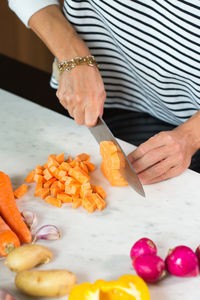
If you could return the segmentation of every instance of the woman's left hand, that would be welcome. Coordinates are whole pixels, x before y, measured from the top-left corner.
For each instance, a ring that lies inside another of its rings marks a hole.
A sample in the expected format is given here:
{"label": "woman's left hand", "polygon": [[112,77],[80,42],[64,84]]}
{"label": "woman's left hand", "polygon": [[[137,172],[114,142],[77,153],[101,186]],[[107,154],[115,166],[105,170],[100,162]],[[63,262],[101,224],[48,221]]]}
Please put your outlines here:
{"label": "woman's left hand", "polygon": [[148,140],[139,146],[138,148],[128,155],[128,157],[143,184],[150,184],[158,182],[181,174],[184,170],[188,168],[191,162],[192,155],[197,151],[191,138],[191,134],[187,131],[183,125],[181,125],[173,130],[161,132],[152,137]]}

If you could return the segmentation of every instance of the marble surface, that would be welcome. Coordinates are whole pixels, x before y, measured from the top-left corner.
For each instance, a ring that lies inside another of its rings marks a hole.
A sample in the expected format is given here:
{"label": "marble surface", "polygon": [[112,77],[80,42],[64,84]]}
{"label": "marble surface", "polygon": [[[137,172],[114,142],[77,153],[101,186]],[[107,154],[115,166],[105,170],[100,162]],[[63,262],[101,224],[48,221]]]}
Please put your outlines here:
{"label": "marble surface", "polygon": [[[199,232],[200,220],[200,175],[187,169],[182,175],[167,181],[144,187],[147,198],[142,197],[129,187],[111,187],[105,180],[100,171],[100,160],[99,147],[87,128],[78,126],[70,119],[5,91],[0,90],[0,169],[9,175],[15,188],[21,184],[28,172],[38,164],[44,163],[50,153],[56,153],[65,152],[65,154],[74,156],[83,152],[90,153],[92,162],[98,166],[92,175],[92,182],[103,186],[107,193],[107,207],[104,211],[89,214],[83,209],[73,210],[66,204],[60,209],[49,205],[40,199],[33,196],[34,184],[30,184],[28,193],[21,199],[17,201],[20,210],[29,209],[35,212],[38,217],[38,227],[47,224],[53,224],[59,227],[61,231],[61,239],[57,241],[44,241],[40,243],[49,247],[54,253],[54,260],[49,264],[38,267],[42,269],[65,268],[75,273],[79,283],[87,281],[93,282],[97,279],[114,280],[124,274],[135,274],[129,256],[130,248],[135,241],[142,237],[148,237],[155,241],[158,247],[158,254],[164,258],[169,248],[182,244],[189,245],[194,250],[200,242]],[[149,286],[152,300],[200,300],[200,277],[186,279],[169,276],[157,284]],[[14,284],[15,275],[4,266],[4,262],[0,260],[0,286],[8,289],[17,295],[21,300],[32,299],[17,291]],[[133,145],[121,141],[119,142],[127,154],[134,149]]]}

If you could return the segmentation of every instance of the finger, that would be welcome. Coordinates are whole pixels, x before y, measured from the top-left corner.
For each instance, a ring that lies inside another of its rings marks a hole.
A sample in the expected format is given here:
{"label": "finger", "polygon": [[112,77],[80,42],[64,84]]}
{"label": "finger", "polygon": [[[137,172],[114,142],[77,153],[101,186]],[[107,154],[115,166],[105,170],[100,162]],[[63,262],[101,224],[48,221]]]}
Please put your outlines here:
{"label": "finger", "polygon": [[85,124],[85,111],[83,107],[82,109],[81,105],[79,108],[78,106],[75,110],[74,108],[73,114],[75,122],[79,125],[81,125]]}
{"label": "finger", "polygon": [[139,173],[146,169],[171,156],[173,152],[170,146],[163,146],[156,148],[146,153],[140,158],[133,162],[132,164],[136,172]]}
{"label": "finger", "polygon": [[172,159],[168,158],[167,158],[154,165],[138,174],[138,175],[140,179],[143,184],[149,184],[156,178],[158,178],[162,176],[162,175],[167,173],[171,168],[176,166],[175,162]]}
{"label": "finger", "polygon": [[85,124],[87,127],[91,127],[95,125],[100,112],[98,111],[100,110],[95,107],[86,107],[85,110]]}
{"label": "finger", "polygon": [[165,133],[163,132],[160,133],[155,135],[145,142],[138,146],[136,150],[129,154],[129,156],[128,156],[131,163],[142,157],[145,153],[154,149],[165,145],[166,143],[164,136],[165,138]]}
{"label": "finger", "polygon": [[180,170],[177,166],[173,166],[175,167],[170,168],[167,172],[159,176],[154,178],[151,180],[150,180],[146,183],[143,184],[151,184],[161,182],[161,181],[169,179],[175,177],[179,175],[184,171],[182,170]]}

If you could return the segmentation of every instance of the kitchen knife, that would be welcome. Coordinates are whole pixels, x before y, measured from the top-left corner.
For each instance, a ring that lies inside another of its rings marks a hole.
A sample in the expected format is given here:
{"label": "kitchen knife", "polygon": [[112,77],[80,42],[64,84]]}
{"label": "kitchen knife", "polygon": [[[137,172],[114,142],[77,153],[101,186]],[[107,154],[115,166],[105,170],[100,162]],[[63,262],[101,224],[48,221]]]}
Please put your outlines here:
{"label": "kitchen knife", "polygon": [[111,141],[116,145],[119,152],[122,153],[125,162],[125,166],[120,169],[121,176],[122,175],[133,189],[141,195],[145,197],[145,193],[142,185],[132,165],[128,159],[126,155],[117,141],[108,127],[103,119],[99,116],[96,125],[92,127],[89,127],[90,132],[99,144],[103,141]]}

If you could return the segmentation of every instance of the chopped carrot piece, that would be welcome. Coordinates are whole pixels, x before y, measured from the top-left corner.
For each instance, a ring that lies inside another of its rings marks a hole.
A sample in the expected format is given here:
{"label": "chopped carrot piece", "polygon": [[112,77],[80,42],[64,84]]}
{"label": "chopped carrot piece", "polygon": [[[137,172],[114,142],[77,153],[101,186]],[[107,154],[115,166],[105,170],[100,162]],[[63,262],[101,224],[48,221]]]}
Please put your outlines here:
{"label": "chopped carrot piece", "polygon": [[66,158],[66,162],[70,163],[70,162],[74,161],[73,160],[71,156],[68,156],[67,160]]}
{"label": "chopped carrot piece", "polygon": [[79,195],[80,191],[80,184],[76,184],[76,183],[74,184],[70,184],[65,186],[65,193],[69,194],[70,195]]}
{"label": "chopped carrot piece", "polygon": [[56,167],[59,167],[59,163],[57,162],[56,158],[55,158],[51,156],[48,158],[48,163]]}
{"label": "chopped carrot piece", "polygon": [[64,162],[64,153],[60,153],[60,154],[56,156],[56,159],[59,164],[62,164],[60,163]]}
{"label": "chopped carrot piece", "polygon": [[14,196],[17,198],[21,198],[27,191],[28,190],[28,186],[26,184],[22,184],[21,186],[17,188],[14,192]]}
{"label": "chopped carrot piece", "polygon": [[39,165],[37,165],[35,169],[35,174],[43,175],[43,167]]}
{"label": "chopped carrot piece", "polygon": [[71,160],[73,161],[69,162],[69,165],[72,167],[70,168],[75,168],[73,167],[77,166],[78,162],[75,160]]}
{"label": "chopped carrot piece", "polygon": [[84,163],[87,167],[90,172],[94,171],[95,167],[96,166],[92,163],[88,161],[85,161]]}
{"label": "chopped carrot piece", "polygon": [[59,181],[58,182],[58,188],[61,188],[59,189],[64,191],[65,189],[65,185]]}
{"label": "chopped carrot piece", "polygon": [[89,161],[90,159],[90,155],[86,154],[87,153],[83,153],[78,155],[75,157],[75,161],[76,160],[80,162],[85,161]]}
{"label": "chopped carrot piece", "polygon": [[52,205],[60,208],[62,205],[61,200],[58,199],[51,196],[47,196],[45,199],[46,202]]}
{"label": "chopped carrot piece", "polygon": [[77,184],[78,182],[73,178],[69,176],[66,176],[65,185],[66,186],[72,184]]}
{"label": "chopped carrot piece", "polygon": [[73,200],[72,207],[72,209],[76,209],[82,205],[82,201],[81,198],[74,196],[72,196]]}
{"label": "chopped carrot piece", "polygon": [[48,196],[50,195],[50,189],[48,188],[42,188],[41,191],[40,195],[42,199],[44,199]]}
{"label": "chopped carrot piece", "polygon": [[54,177],[58,178],[59,169],[55,166],[53,165],[49,168],[50,172],[54,175]]}
{"label": "chopped carrot piece", "polygon": [[60,193],[58,194],[57,195],[57,199],[60,199],[62,203],[72,203],[73,201],[73,200],[72,196],[68,195],[65,193]]}
{"label": "chopped carrot piece", "polygon": [[92,197],[92,195],[89,195],[85,197],[82,202],[83,207],[89,212],[91,213],[95,211],[97,207],[96,203],[95,202]]}
{"label": "chopped carrot piece", "polygon": [[43,172],[44,177],[47,181],[53,178],[53,176],[47,167]]}
{"label": "chopped carrot piece", "polygon": [[39,174],[35,174],[34,177],[34,181],[38,183],[45,182],[45,180],[43,176]]}
{"label": "chopped carrot piece", "polygon": [[52,187],[51,185],[50,192],[55,198],[57,195],[57,194],[62,192],[62,191],[58,186]]}
{"label": "chopped carrot piece", "polygon": [[104,209],[106,205],[106,202],[98,195],[100,194],[94,193],[92,194],[92,198],[95,202],[98,210],[100,211]]}
{"label": "chopped carrot piece", "polygon": [[80,162],[79,165],[82,170],[83,170],[87,175],[89,170],[87,166],[84,162]]}
{"label": "chopped carrot piece", "polygon": [[34,180],[35,170],[32,170],[26,177],[24,181],[28,183],[30,183],[34,182]]}
{"label": "chopped carrot piece", "polygon": [[48,156],[48,160],[50,160],[50,158],[54,158],[55,159],[56,158],[56,154],[51,154]]}
{"label": "chopped carrot piece", "polygon": [[55,183],[56,179],[55,177],[52,178],[48,180],[48,181],[44,183],[44,188],[50,188],[54,181]]}
{"label": "chopped carrot piece", "polygon": [[60,168],[60,169],[65,171],[68,172],[71,167],[69,163],[65,162],[61,163],[61,164],[59,168]]}
{"label": "chopped carrot piece", "polygon": [[67,180],[68,176],[64,176],[60,178],[60,181],[65,184],[65,183]]}
{"label": "chopped carrot piece", "polygon": [[102,199],[105,199],[106,195],[106,193],[102,187],[100,186],[92,185],[92,187],[93,191],[99,195]]}
{"label": "chopped carrot piece", "polygon": [[71,177],[75,178],[76,180],[82,184],[87,183],[85,182],[89,182],[90,178],[88,174],[87,174],[82,170],[80,169],[82,168],[76,167],[76,170],[75,168],[71,168],[68,173]]}
{"label": "chopped carrot piece", "polygon": [[60,170],[58,173],[58,178],[60,179],[68,174],[67,173],[67,172],[63,170]]}
{"label": "chopped carrot piece", "polygon": [[104,159],[105,159],[114,153],[117,152],[117,148],[115,144],[111,141],[102,141],[100,144],[100,153],[103,158]]}

